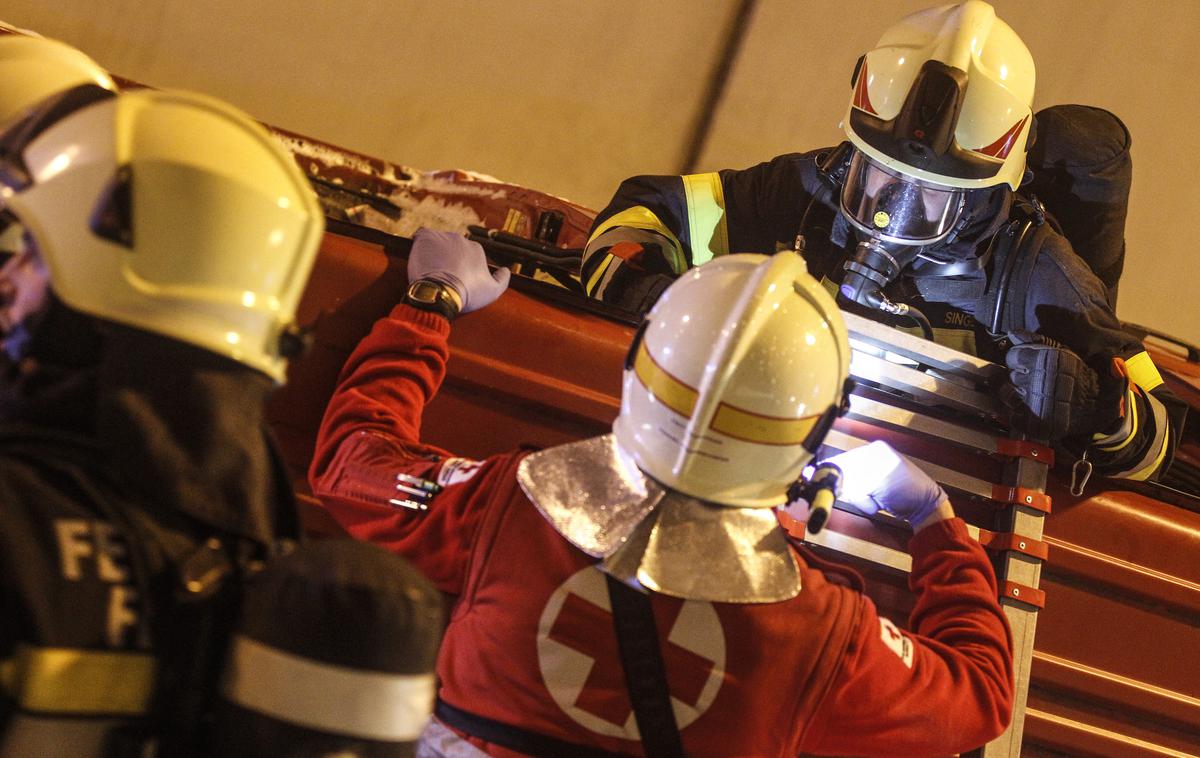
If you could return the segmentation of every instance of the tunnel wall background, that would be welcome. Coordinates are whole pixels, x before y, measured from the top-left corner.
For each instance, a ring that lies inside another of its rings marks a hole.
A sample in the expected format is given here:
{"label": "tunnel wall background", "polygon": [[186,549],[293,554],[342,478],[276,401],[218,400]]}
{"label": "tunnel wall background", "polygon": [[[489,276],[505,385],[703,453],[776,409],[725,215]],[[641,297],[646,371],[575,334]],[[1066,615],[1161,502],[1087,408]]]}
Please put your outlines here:
{"label": "tunnel wall background", "polygon": [[[0,19],[77,45],[117,74],[160,87],[181,87],[216,95],[275,125],[416,168],[469,168],[600,208],[622,178],[636,173],[674,173],[748,166],[781,153],[838,142],[854,62],[898,17],[932,3],[909,0],[562,1],[538,0],[345,0],[339,3],[254,0],[8,0],[0,11]],[[1124,0],[994,0],[998,12],[1029,45],[1039,70],[1035,108],[1068,101],[1106,107],[1121,116],[1133,135],[1134,184],[1127,230],[1128,251],[1118,310],[1121,317],[1200,343],[1200,310],[1195,293],[1200,266],[1200,101],[1196,81],[1200,66],[1200,1],[1182,0],[1130,3]],[[719,99],[712,95],[723,64],[726,84]],[[724,55],[742,29],[736,56]]]}

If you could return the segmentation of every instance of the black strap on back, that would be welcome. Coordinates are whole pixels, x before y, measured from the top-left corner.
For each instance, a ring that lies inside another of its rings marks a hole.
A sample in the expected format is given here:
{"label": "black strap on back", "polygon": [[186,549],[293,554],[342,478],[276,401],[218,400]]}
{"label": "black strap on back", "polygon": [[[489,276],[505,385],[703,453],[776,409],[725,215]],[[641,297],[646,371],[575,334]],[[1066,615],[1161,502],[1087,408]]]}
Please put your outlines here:
{"label": "black strap on back", "polygon": [[1053,225],[1040,203],[1035,198],[1028,201],[1021,200],[1013,206],[1020,214],[998,232],[995,239],[992,266],[986,290],[976,306],[975,318],[991,333],[998,336],[1007,332],[1028,330],[1025,320],[1027,300],[1035,264],[1046,235],[1053,231]]}
{"label": "black strap on back", "polygon": [[649,596],[606,574],[608,591],[627,689],[647,758],[683,758],[684,754],[681,739],[670,701],[670,694],[660,645]]}
{"label": "black strap on back", "polygon": [[[607,586],[627,689],[641,738],[642,747],[647,758],[684,758],[682,742],[672,708],[662,655],[649,597],[606,574]],[[620,754],[575,744],[466,711],[438,698],[433,714],[444,724],[485,741],[538,758],[620,758]]]}

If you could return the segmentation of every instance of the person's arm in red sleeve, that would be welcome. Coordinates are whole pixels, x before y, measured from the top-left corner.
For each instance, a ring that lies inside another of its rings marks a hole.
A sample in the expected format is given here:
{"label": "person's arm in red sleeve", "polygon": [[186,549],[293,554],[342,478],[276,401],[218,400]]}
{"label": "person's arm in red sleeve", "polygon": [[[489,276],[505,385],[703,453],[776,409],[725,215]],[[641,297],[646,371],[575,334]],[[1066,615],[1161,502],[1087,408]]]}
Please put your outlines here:
{"label": "person's arm in red sleeve", "polygon": [[[810,753],[912,756],[948,755],[976,748],[1001,734],[1011,719],[1014,688],[1010,629],[999,602],[996,578],[984,550],[968,535],[964,521],[955,517],[943,491],[909,461],[890,452],[898,460],[892,474],[875,484],[866,499],[853,492],[847,494],[855,504],[873,502],[918,525],[909,546],[913,561],[909,585],[917,597],[908,633],[878,614],[870,599],[862,597],[857,627],[840,669],[806,733],[803,748]],[[864,447],[854,454],[877,470],[891,465]],[[897,494],[905,507],[893,502]]]}
{"label": "person's arm in red sleeve", "polygon": [[[421,415],[444,379],[450,319],[456,314],[401,303],[377,323],[348,359],[321,424],[309,476],[311,487],[326,509],[350,534],[404,555],[422,569],[443,592],[457,593],[461,590],[462,572],[492,473],[499,468],[493,459],[480,463],[449,459],[444,451],[420,441]],[[423,231],[417,233],[409,263],[409,280],[446,284],[462,313],[484,307],[500,295],[507,282],[506,274],[490,275],[481,248],[456,235]]]}
{"label": "person's arm in red sleeve", "polygon": [[878,615],[873,603],[864,596],[857,631],[831,689],[819,707],[804,744],[804,750],[821,754],[859,754],[909,756],[951,755],[976,748],[1001,734],[1011,719],[1013,688],[1010,630],[998,602],[994,574],[983,550],[967,534],[964,522],[955,518],[932,525],[912,539],[913,569],[909,584],[919,597],[910,621],[912,633],[902,631],[892,621]]}

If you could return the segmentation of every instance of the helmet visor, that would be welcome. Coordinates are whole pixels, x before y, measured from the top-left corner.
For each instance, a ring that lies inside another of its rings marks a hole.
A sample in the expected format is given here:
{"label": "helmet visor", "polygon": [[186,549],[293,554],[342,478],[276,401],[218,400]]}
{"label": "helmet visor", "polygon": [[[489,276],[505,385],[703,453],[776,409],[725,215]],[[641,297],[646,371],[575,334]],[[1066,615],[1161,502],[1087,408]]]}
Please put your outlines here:
{"label": "helmet visor", "polygon": [[965,190],[922,182],[884,167],[857,150],[851,161],[841,196],[841,211],[854,226],[862,232],[889,242],[924,245],[937,241],[948,234],[964,209]]}

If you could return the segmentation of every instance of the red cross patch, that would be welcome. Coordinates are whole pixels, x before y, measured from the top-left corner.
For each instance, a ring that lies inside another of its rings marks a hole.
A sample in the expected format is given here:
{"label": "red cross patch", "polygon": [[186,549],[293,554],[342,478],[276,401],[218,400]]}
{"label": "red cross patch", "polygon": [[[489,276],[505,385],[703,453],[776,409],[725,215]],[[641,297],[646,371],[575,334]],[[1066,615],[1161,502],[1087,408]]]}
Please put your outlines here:
{"label": "red cross patch", "polygon": [[884,617],[879,617],[881,629],[881,640],[899,657],[906,667],[912,668],[914,656],[914,649],[911,640],[890,620]]}
{"label": "red cross patch", "polygon": [[[604,576],[597,568],[589,567],[576,573],[554,592],[543,611],[539,625],[537,644],[541,676],[557,705],[574,720],[595,733],[638,740],[637,728],[627,694]],[[694,600],[672,605],[667,617],[655,613],[659,631],[669,630],[662,648],[672,704],[680,729],[699,717],[713,702],[724,678],[725,636],[713,604]]]}

